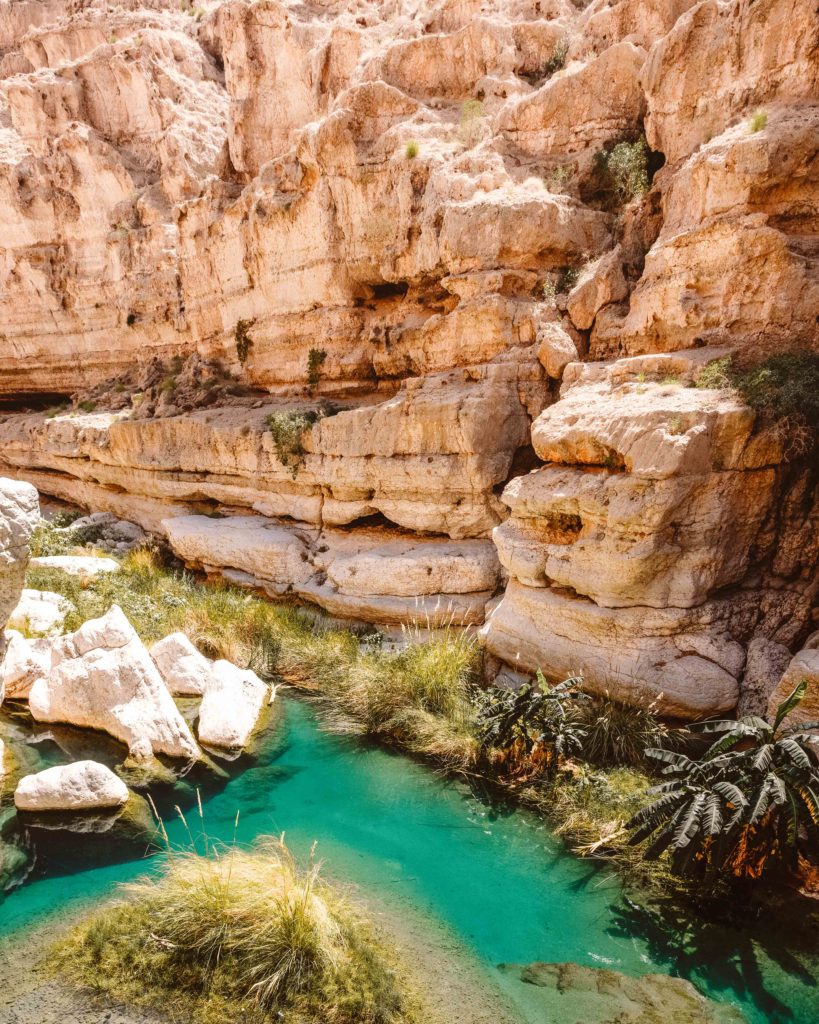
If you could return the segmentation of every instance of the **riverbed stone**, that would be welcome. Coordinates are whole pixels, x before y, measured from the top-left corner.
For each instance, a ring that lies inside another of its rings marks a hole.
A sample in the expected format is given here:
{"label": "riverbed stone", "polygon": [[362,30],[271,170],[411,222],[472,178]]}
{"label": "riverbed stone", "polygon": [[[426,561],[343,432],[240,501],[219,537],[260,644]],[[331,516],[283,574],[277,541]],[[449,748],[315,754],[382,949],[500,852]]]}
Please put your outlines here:
{"label": "riverbed stone", "polygon": [[30,559],[32,567],[52,569],[56,569],[73,576],[84,577],[92,577],[103,573],[119,571],[120,564],[114,559],[106,557],[66,555],[57,555],[55,556],[42,556]]}
{"label": "riverbed stone", "polygon": [[16,789],[14,799],[18,810],[30,812],[75,811],[110,809],[121,807],[128,801],[129,793],[127,786],[107,766],[88,760],[66,765],[59,765],[21,779]]}

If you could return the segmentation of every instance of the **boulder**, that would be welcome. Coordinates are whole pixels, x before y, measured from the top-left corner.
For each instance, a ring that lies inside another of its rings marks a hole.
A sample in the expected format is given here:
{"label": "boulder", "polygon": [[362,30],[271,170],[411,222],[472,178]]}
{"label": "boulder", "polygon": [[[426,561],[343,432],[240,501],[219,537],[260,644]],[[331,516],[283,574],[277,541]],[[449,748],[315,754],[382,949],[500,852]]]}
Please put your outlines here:
{"label": "boulder", "polygon": [[86,577],[92,577],[103,573],[119,571],[120,565],[116,560],[106,557],[60,555],[56,556],[39,556],[31,559],[31,566],[39,568],[57,569],[73,576]]}
{"label": "boulder", "polygon": [[230,750],[239,750],[246,747],[263,709],[271,698],[270,689],[253,671],[240,669],[228,661],[218,660],[212,666],[211,678],[200,705],[199,715],[198,736],[201,743],[206,746]]}
{"label": "boulder", "polygon": [[70,636],[67,655],[49,674],[33,683],[29,696],[29,706],[35,721],[62,722],[83,727],[101,729],[127,745],[132,756],[143,759],[161,753],[172,757],[190,759],[198,757],[197,746],[148,652],[119,607],[114,605],[105,616],[87,622]]}
{"label": "boulder", "polygon": [[201,696],[207,689],[212,677],[212,663],[199,652],[184,633],[176,632],[159,641],[150,648],[150,654],[170,692],[177,696]]}
{"label": "boulder", "polygon": [[52,666],[59,658],[63,646],[60,640],[47,638],[28,640],[18,631],[10,630],[6,634],[7,645],[5,658],[0,668],[0,691],[5,685],[5,699],[23,700],[28,699],[30,688],[36,680],[48,674]]}
{"label": "boulder", "polygon": [[119,808],[128,801],[129,791],[124,782],[105,766],[96,762],[88,760],[66,765],[56,766],[21,779],[15,791],[14,798],[17,810],[29,812],[73,812]]}
{"label": "boulder", "polygon": [[7,625],[13,629],[40,636],[46,636],[59,633],[62,629],[66,616],[73,607],[71,603],[61,595],[53,592],[25,588],[22,592],[20,600],[10,616]]}

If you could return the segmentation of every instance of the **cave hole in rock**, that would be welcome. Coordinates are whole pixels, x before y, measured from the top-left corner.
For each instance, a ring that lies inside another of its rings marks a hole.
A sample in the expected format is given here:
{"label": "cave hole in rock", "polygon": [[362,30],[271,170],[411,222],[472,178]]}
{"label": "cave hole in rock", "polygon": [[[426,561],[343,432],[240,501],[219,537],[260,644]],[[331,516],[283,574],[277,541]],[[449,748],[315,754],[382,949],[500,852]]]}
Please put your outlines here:
{"label": "cave hole in rock", "polygon": [[70,399],[70,394],[58,392],[32,392],[30,393],[16,393],[0,395],[0,412],[8,413],[15,412],[40,412],[63,405],[67,405]]}

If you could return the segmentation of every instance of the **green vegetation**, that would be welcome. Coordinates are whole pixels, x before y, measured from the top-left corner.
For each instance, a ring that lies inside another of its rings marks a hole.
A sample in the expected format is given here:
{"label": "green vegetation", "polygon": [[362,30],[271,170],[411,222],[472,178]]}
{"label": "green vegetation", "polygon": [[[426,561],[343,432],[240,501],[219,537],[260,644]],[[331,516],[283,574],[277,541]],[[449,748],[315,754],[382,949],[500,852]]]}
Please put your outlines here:
{"label": "green vegetation", "polygon": [[425,643],[411,642],[397,651],[386,651],[372,644],[347,650],[347,658],[322,659],[320,664],[312,666],[309,676],[314,701],[321,707],[324,718],[339,732],[354,732],[400,745],[413,753],[433,759],[456,771],[472,767],[477,755],[476,716],[472,695],[479,665],[478,650],[474,641],[455,631],[445,631],[442,635]]}
{"label": "green vegetation", "polygon": [[236,347],[237,357],[242,366],[247,360],[251,349],[253,345],[253,340],[250,336],[249,331],[255,322],[254,320],[241,319],[237,321],[234,331],[234,336]]}
{"label": "green vegetation", "polygon": [[578,280],[582,271],[582,267],[578,266],[564,266],[559,269],[557,281],[555,286],[558,293],[568,293],[574,287]]}
{"label": "green vegetation", "polygon": [[657,799],[633,816],[627,826],[635,830],[630,842],[637,845],[652,836],[645,855],[650,861],[669,851],[673,873],[711,884],[728,873],[738,878],[760,878],[765,872],[798,865],[799,857],[819,842],[819,757],[805,733],[819,724],[804,722],[797,727],[783,728],[784,719],[797,707],[806,692],[807,682],[802,680],[779,706],[772,724],[754,715],[734,721],[712,721],[693,726],[691,730],[718,737],[699,760],[663,749],[650,749],[646,753],[664,766],[661,773],[670,779],[649,790]]}
{"label": "green vegetation", "polygon": [[116,999],[160,1008],[174,1019],[196,1020],[198,1024],[234,1024],[239,1020],[255,1024],[276,1021],[304,1024],[331,1021],[335,1024],[399,1024],[413,1020],[404,985],[392,957],[377,940],[362,914],[321,877],[317,863],[299,869],[281,840],[263,839],[252,850],[215,849],[210,856],[191,851],[170,851],[163,873],[126,886],[127,901],[105,908],[75,930],[56,948],[55,967],[74,981]]}
{"label": "green vegetation", "polygon": [[415,159],[419,155],[420,149],[419,143],[415,140],[411,140],[406,143],[404,154],[405,152],[406,159],[411,160]]}
{"label": "green vegetation", "polygon": [[272,436],[277,457],[282,465],[291,469],[292,474],[295,478],[306,453],[302,443],[303,435],[321,418],[316,410],[286,410],[271,414],[267,419],[267,427]]}
{"label": "green vegetation", "polygon": [[545,64],[543,70],[543,77],[548,78],[565,67],[569,45],[567,37],[562,37],[556,44],[550,57]]}
{"label": "green vegetation", "polygon": [[543,180],[544,184],[549,191],[556,193],[564,191],[566,186],[571,179],[572,175],[572,170],[570,166],[562,164],[549,169],[548,171],[544,173]]}
{"label": "green vegetation", "polygon": [[88,399],[80,400],[77,404],[77,408],[83,412],[90,413],[96,409],[97,405],[95,401]]}
{"label": "green vegetation", "polygon": [[731,356],[710,362],[700,373],[696,383],[699,388],[732,389],[741,399],[758,413],[764,425],[776,424],[781,435],[785,440],[786,454],[791,457],[801,456],[813,448],[819,429],[819,354],[808,352],[787,352],[770,357],[753,368],[742,370],[734,368]]}
{"label": "green vegetation", "polygon": [[754,110],[749,122],[749,129],[751,133],[756,133],[765,128],[767,124],[768,116],[766,111],[762,109]]}
{"label": "green vegetation", "polygon": [[657,719],[655,705],[641,706],[628,705],[607,696],[580,705],[580,723],[583,729],[582,746],[583,758],[598,765],[645,766],[645,749],[662,746],[667,747],[676,741],[676,734]]}
{"label": "green vegetation", "polygon": [[644,136],[640,136],[636,141],[621,141],[612,148],[598,153],[595,162],[595,170],[604,190],[610,193],[616,204],[621,206],[646,192],[649,186],[648,161],[649,150]]}
{"label": "green vegetation", "polygon": [[327,358],[327,352],[322,349],[310,348],[307,359],[307,380],[310,387],[316,387],[320,380],[321,369]]}
{"label": "green vegetation", "polygon": [[542,674],[538,672],[536,683],[523,685],[516,691],[496,687],[477,695],[480,709],[478,718],[479,738],[483,755],[506,774],[517,780],[523,775],[527,780],[544,776],[554,777],[559,766],[566,758],[581,753],[584,733],[575,705],[590,699],[579,690],[579,679],[570,678],[554,687],[549,686]]}

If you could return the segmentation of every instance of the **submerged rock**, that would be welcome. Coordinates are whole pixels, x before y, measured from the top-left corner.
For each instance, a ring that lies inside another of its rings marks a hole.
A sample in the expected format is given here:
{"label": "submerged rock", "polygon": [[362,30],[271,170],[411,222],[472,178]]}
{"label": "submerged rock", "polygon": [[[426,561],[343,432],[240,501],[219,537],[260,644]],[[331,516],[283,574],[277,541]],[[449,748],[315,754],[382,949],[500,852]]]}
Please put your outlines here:
{"label": "submerged rock", "polygon": [[743,1024],[745,1017],[734,1007],[715,1003],[702,996],[692,984],[684,979],[654,974],[634,978],[610,969],[588,967],[573,963],[547,963],[535,962],[528,964],[502,964],[500,969],[528,984],[552,992],[548,997],[544,991],[544,1019],[591,1024],[709,1024]]}
{"label": "submerged rock", "polygon": [[105,616],[87,622],[70,636],[65,657],[44,677],[34,683],[29,694],[29,706],[35,721],[60,722],[104,730],[127,745],[133,757],[144,758],[160,753],[173,757],[192,759],[198,756],[197,746],[148,652],[120,608],[114,605]]}
{"label": "submerged rock", "polygon": [[73,764],[53,767],[36,774],[24,777],[17,786],[14,798],[18,810],[32,812],[96,810],[122,807],[129,799],[128,787],[108,767],[93,761],[82,761]]}
{"label": "submerged rock", "polygon": [[240,669],[228,661],[218,660],[212,665],[212,675],[200,706],[198,736],[201,743],[206,746],[232,750],[242,749],[246,746],[264,708],[271,701],[271,690],[253,671]]}

